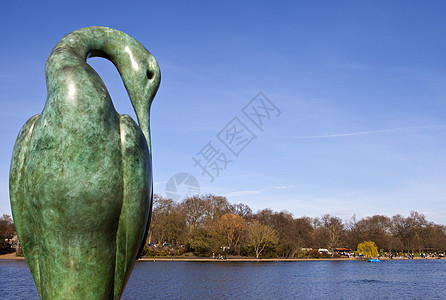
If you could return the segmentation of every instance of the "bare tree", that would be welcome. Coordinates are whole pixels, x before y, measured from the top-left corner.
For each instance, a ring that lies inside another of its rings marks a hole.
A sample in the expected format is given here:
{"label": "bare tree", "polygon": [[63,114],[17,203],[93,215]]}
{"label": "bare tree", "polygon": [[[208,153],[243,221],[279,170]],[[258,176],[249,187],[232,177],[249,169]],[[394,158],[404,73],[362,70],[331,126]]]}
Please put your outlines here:
{"label": "bare tree", "polygon": [[348,232],[350,236],[349,241],[355,240],[355,244],[351,245],[352,248],[356,248],[359,243],[363,241],[371,241],[375,242],[379,249],[389,249],[392,245],[392,240],[391,235],[392,223],[390,218],[385,216],[379,215],[373,215],[375,216],[365,218],[358,221],[353,225],[350,220]]}
{"label": "bare tree", "polygon": [[8,215],[4,213],[2,217],[0,217],[0,237],[4,239],[10,239],[14,236],[15,232],[15,229],[13,221],[11,217],[11,216]]}
{"label": "bare tree", "polygon": [[231,214],[231,213],[224,214],[219,220],[217,227],[219,232],[224,238],[226,244],[230,249],[234,253],[238,254],[239,252],[241,242],[244,238],[248,229],[247,222],[243,218],[238,215]]}
{"label": "bare tree", "polygon": [[0,219],[0,254],[7,253],[11,251],[10,245],[9,241],[5,241],[13,238],[15,234],[15,229],[14,224],[11,217],[8,215],[4,214]]}
{"label": "bare tree", "polygon": [[218,221],[223,214],[229,213],[231,209],[231,205],[224,196],[217,196],[210,194],[201,197],[205,204],[204,213],[205,222],[209,224],[215,221]]}
{"label": "bare tree", "polygon": [[424,248],[422,235],[424,230],[429,224],[425,218],[426,217],[422,214],[412,211],[408,217],[404,217],[398,214],[392,217],[392,229],[393,235],[396,239],[400,241],[401,246],[400,250],[409,251],[413,251],[417,250],[420,251]]}
{"label": "bare tree", "polygon": [[406,220],[407,225],[411,228],[411,232],[410,236],[411,240],[410,242],[412,253],[416,250],[420,253],[422,249],[424,249],[423,233],[425,232],[425,228],[431,224],[425,218],[424,214],[413,211],[412,210]]}
{"label": "bare tree", "polygon": [[293,253],[289,256],[294,257],[297,252],[301,250],[302,246],[307,248],[310,245],[314,244],[314,232],[313,227],[311,223],[311,218],[305,217],[294,219],[293,224],[293,230],[292,230],[294,238],[294,244]]}
{"label": "bare tree", "polygon": [[151,243],[152,240],[158,243],[168,242],[172,244],[176,244],[180,242],[184,239],[186,228],[186,221],[183,213],[178,204],[171,199],[165,198],[155,194],[154,199],[151,224],[148,236],[148,243]]}
{"label": "bare tree", "polygon": [[230,209],[230,212],[234,214],[238,215],[246,220],[249,220],[252,216],[252,211],[250,207],[241,203],[237,204],[233,204]]}
{"label": "bare tree", "polygon": [[[323,216],[321,220],[322,224],[324,230],[328,236],[329,240],[329,247],[333,249],[333,250],[338,246],[345,234],[344,224],[340,218],[327,214]],[[334,251],[332,251],[332,255],[334,255]]]}
{"label": "bare tree", "polygon": [[446,226],[442,225],[432,224],[428,224],[423,231],[423,238],[424,250],[429,251],[435,251],[446,252]]}
{"label": "bare tree", "polygon": [[249,229],[249,236],[248,234],[249,245],[253,246],[256,253],[256,258],[259,258],[259,256],[268,244],[275,244],[279,241],[279,236],[276,230],[267,225],[263,225],[263,224],[256,220],[250,224]]}
{"label": "bare tree", "polygon": [[189,231],[189,234],[193,232],[195,228],[197,228],[200,222],[204,217],[207,209],[207,205],[206,200],[198,196],[194,196],[186,199],[180,204],[186,220]]}
{"label": "bare tree", "polygon": [[260,211],[255,215],[255,219],[262,223],[262,224],[269,225],[271,226],[273,223],[273,217],[274,211],[273,213],[272,209],[267,208]]}

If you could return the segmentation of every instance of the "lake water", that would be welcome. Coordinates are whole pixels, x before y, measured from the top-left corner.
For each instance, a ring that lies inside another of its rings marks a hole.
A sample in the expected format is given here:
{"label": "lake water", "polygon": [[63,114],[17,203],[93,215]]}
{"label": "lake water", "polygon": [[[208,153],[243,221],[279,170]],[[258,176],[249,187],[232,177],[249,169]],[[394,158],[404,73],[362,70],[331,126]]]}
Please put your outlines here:
{"label": "lake water", "polygon": [[[223,261],[207,262],[155,262],[151,261],[137,262],[125,291],[122,299],[276,299],[446,299],[446,260],[395,260],[372,263],[361,261],[309,261],[287,262],[227,262]],[[0,299],[39,299],[30,273],[24,261],[0,260]]]}

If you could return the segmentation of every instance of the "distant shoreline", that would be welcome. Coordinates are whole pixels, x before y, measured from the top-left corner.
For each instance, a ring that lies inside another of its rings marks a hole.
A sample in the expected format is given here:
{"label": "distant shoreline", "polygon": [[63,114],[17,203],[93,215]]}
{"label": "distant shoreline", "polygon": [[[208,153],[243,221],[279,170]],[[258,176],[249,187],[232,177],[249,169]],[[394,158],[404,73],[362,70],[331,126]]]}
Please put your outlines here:
{"label": "distant shoreline", "polygon": [[0,260],[24,260],[24,257],[20,257],[16,256],[16,253],[14,252],[12,253],[11,253],[0,255]]}
{"label": "distant shoreline", "polygon": [[[202,258],[186,258],[188,257],[181,258],[177,257],[173,258],[163,257],[143,257],[137,260],[142,262],[147,261],[173,261],[196,262],[274,262],[281,261],[279,262],[294,261],[352,261],[356,260],[360,261],[365,259],[356,257],[354,258],[321,258],[317,259],[305,258],[265,258],[261,259],[251,258],[230,258],[224,259]],[[19,257],[14,254],[16,253],[10,253],[8,254],[0,255],[0,260],[24,260],[24,257]],[[431,260],[444,259],[446,258],[429,257],[427,258],[415,257],[414,260]],[[381,256],[380,260],[411,260],[403,257],[394,257],[393,259],[382,257]]]}
{"label": "distant shoreline", "polygon": [[[251,258],[231,258],[223,259],[201,258],[177,258],[149,257],[144,257],[137,260],[140,261],[175,261],[198,262],[276,262],[307,261],[365,261],[369,259],[356,257],[354,258],[265,258],[261,259]],[[401,257],[394,257],[393,259],[387,258],[378,258],[382,261],[401,260],[411,260],[407,258]],[[431,260],[443,259],[445,258],[426,258],[416,257],[412,260]]]}
{"label": "distant shoreline", "polygon": [[252,258],[231,258],[223,259],[201,258],[173,258],[153,257],[151,258],[147,257],[144,257],[137,260],[140,261],[175,261],[198,262],[265,262],[288,261],[322,261],[337,260],[341,261],[348,260],[357,260],[354,258],[331,258],[309,259],[287,258],[264,258],[260,259]]}

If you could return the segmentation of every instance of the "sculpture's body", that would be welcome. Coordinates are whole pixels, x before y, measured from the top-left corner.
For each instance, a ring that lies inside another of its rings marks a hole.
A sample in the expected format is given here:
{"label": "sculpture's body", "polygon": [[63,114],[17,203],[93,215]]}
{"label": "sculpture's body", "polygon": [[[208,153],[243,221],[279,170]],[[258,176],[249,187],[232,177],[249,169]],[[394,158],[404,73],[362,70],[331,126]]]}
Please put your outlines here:
{"label": "sculpture's body", "polygon": [[[151,209],[152,187],[151,154],[149,128],[149,109],[160,82],[160,74],[157,62],[147,50],[135,40],[122,32],[103,27],[91,27],[78,30],[64,37],[55,47],[49,56],[45,68],[48,96],[42,113],[33,117],[24,125],[15,144],[10,173],[10,194],[13,216],[25,257],[42,299],[119,299],[121,295],[145,236]],[[99,76],[85,61],[89,56],[100,56],[110,59],[118,69],[137,115],[139,127],[128,115],[117,115],[105,86]]]}

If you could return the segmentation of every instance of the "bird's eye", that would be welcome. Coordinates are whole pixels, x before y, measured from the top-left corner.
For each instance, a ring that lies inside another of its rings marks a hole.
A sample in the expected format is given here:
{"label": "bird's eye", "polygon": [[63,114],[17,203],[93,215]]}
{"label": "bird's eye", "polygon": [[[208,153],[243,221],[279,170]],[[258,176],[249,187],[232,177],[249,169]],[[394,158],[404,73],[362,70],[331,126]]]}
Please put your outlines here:
{"label": "bird's eye", "polygon": [[146,75],[149,80],[153,79],[154,75],[154,74],[151,70],[147,70]]}

